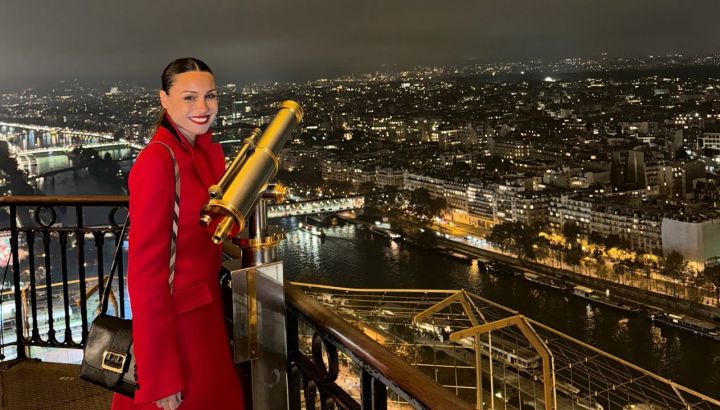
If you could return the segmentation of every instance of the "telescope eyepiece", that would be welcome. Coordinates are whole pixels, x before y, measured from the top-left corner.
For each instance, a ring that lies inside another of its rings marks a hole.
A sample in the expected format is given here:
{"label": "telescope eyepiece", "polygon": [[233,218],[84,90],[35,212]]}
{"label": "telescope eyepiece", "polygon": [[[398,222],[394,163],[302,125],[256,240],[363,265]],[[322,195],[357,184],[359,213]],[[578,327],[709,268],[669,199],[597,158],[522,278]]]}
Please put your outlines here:
{"label": "telescope eyepiece", "polygon": [[281,103],[279,108],[281,109],[285,108],[291,110],[294,114],[298,124],[302,121],[304,114],[302,107],[296,102],[291,100],[286,100]]}

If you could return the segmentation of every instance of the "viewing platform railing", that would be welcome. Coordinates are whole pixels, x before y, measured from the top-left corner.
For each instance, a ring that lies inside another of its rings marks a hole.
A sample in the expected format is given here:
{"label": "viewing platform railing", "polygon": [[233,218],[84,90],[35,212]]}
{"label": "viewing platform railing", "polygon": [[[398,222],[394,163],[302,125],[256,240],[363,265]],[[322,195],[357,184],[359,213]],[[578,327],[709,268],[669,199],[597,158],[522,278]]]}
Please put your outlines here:
{"label": "viewing platform railing", "polygon": [[[0,346],[7,357],[8,347],[15,346],[14,353],[18,359],[28,358],[29,347],[64,348],[82,349],[86,341],[89,326],[96,315],[87,308],[90,295],[94,294],[98,300],[104,289],[103,277],[108,273],[114,249],[118,242],[127,203],[127,196],[79,196],[63,197],[41,196],[9,196],[0,198],[0,209],[7,210],[7,219],[1,222],[0,234],[10,247],[2,261],[3,275],[3,289],[12,286],[11,298],[5,291],[2,297],[3,314],[13,313],[15,336],[13,341],[4,341]],[[117,315],[126,317],[125,276],[117,274],[114,286]],[[123,258],[118,259],[118,269],[123,273],[125,267]],[[4,315],[3,331],[11,325]],[[11,272],[11,280],[6,276]]]}
{"label": "viewing platform railing", "polygon": [[[3,275],[2,296],[2,334],[15,336],[0,340],[1,360],[24,359],[41,356],[35,349],[74,349],[80,357],[105,284],[103,280],[109,272],[115,247],[118,243],[128,204],[127,196],[10,196],[0,198],[0,261]],[[294,286],[287,284],[285,297],[288,316],[288,366],[290,409],[309,408],[384,409],[394,397],[414,408],[461,409],[471,407],[432,379],[393,354]],[[115,276],[113,309],[119,317],[129,316],[126,293],[126,254],[121,252],[117,260],[120,274]],[[340,351],[344,360],[350,359],[360,370],[360,397],[354,397],[337,382]],[[301,346],[307,341],[313,346],[309,356]],[[308,332],[312,333],[310,340],[302,340]]]}

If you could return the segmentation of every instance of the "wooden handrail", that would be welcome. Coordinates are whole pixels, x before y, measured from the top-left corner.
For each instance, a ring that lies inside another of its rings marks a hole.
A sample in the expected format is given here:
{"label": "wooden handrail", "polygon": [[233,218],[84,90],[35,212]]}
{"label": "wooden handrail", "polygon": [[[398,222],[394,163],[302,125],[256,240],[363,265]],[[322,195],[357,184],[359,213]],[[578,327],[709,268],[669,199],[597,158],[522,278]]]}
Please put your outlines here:
{"label": "wooden handrail", "polygon": [[300,288],[286,281],[285,286],[286,305],[308,319],[319,331],[323,332],[366,364],[376,369],[383,378],[390,381],[407,394],[426,408],[435,409],[472,409],[471,405],[446,390],[434,380],[427,375],[396,356],[388,350],[340,317],[303,292]]}
{"label": "wooden handrail", "polygon": [[115,196],[101,195],[88,195],[86,196],[8,196],[0,197],[0,206],[14,205],[19,206],[57,205],[72,205],[95,206],[128,205],[128,196],[119,195]]}

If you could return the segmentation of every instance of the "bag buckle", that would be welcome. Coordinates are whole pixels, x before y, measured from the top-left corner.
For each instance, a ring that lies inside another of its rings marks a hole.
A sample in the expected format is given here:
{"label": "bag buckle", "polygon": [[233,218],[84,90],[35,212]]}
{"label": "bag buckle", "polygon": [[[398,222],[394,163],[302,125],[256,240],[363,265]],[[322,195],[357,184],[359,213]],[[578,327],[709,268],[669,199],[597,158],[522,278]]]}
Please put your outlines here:
{"label": "bag buckle", "polygon": [[110,371],[115,373],[122,374],[125,364],[128,355],[105,350],[103,354],[101,365],[102,369]]}

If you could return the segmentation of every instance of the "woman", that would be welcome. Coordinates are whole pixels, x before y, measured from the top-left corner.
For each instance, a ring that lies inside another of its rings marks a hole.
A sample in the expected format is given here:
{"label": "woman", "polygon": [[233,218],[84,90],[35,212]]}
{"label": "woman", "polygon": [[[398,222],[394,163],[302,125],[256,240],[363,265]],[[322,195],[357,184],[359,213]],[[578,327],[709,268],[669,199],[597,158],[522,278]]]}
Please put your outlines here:
{"label": "woman", "polygon": [[243,409],[244,405],[241,385],[233,365],[224,323],[218,277],[221,260],[221,248],[211,242],[211,235],[198,222],[201,208],[208,200],[207,187],[218,182],[224,171],[224,158],[220,145],[211,142],[210,126],[218,112],[218,99],[213,73],[204,62],[191,58],[182,58],[172,62],[163,70],[160,96],[164,116],[151,140],[166,143],[172,150],[179,166],[181,182],[179,224],[175,270],[172,293],[168,284],[171,235],[175,192],[174,164],[169,152],[162,144],[151,143],[141,152],[131,171],[129,182],[131,227],[129,236],[128,287],[133,316],[134,352],[137,364],[138,389],[133,399],[115,394],[112,409]]}

